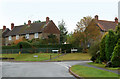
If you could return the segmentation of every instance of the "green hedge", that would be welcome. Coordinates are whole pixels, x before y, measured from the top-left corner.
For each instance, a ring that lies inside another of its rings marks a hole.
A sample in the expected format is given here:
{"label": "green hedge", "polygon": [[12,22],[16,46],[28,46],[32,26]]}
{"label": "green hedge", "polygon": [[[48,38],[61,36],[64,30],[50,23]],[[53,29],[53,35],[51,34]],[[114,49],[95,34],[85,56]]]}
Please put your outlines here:
{"label": "green hedge", "polygon": [[18,49],[17,45],[13,45],[11,46],[2,46],[2,49]]}
{"label": "green hedge", "polygon": [[[53,49],[55,49],[59,50],[61,48],[63,53],[64,52],[66,51],[66,53],[70,53],[71,52],[71,48],[76,48],[71,45],[73,44],[36,44],[34,43],[32,44],[28,42],[20,42],[16,45],[8,46],[3,46],[2,48],[4,52],[6,52],[6,50],[8,54],[10,52],[7,51],[8,49],[11,53],[11,50],[13,54],[14,53],[18,52],[20,48],[20,46],[21,44],[23,48],[21,49],[25,49],[21,51],[23,52],[32,53],[33,52],[37,52],[35,53],[40,52],[52,52]],[[82,52],[82,48],[77,48],[78,50],[78,52]],[[15,52],[14,51],[15,49]]]}

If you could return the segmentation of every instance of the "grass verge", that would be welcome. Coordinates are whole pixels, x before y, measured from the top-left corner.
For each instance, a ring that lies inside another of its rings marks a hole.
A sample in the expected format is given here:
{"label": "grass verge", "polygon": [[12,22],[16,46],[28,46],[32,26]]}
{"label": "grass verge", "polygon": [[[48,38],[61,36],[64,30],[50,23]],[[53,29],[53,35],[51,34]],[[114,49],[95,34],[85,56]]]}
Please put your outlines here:
{"label": "grass verge", "polygon": [[81,77],[118,77],[118,74],[117,74],[110,72],[98,69],[90,67],[83,66],[79,65],[75,65],[71,67],[72,72],[73,72]]}
{"label": "grass verge", "polygon": [[58,58],[51,60],[54,61],[58,61],[71,60],[90,60],[91,56],[87,53],[69,53],[65,55]]}
{"label": "grass verge", "polygon": [[111,70],[119,70],[120,72],[119,68],[120,69],[119,67],[115,68],[110,67],[109,69],[109,67],[105,67],[105,64],[102,64],[90,62],[90,63],[87,64],[91,65],[103,68]]}
{"label": "grass verge", "polygon": [[[56,53],[35,53],[33,54],[19,54],[21,55],[17,54],[2,54],[2,57],[13,58],[15,58],[14,61],[42,61],[50,59],[50,55],[53,57],[51,58],[58,56],[58,54]],[[36,55],[39,57],[34,57]],[[8,61],[10,60],[6,60],[4,61]],[[60,55],[60,54],[59,53],[59,55]]]}

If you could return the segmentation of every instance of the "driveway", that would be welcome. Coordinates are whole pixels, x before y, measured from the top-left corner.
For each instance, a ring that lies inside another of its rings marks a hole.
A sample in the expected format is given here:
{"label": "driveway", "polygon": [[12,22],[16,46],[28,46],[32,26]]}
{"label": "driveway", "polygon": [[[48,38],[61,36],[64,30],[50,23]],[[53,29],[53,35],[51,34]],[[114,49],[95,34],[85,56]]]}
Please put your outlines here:
{"label": "driveway", "polygon": [[91,62],[89,61],[67,61],[65,62],[2,62],[2,76],[5,77],[73,77],[69,72],[68,70],[70,66],[77,64],[81,64],[80,63],[82,64],[87,62]]}

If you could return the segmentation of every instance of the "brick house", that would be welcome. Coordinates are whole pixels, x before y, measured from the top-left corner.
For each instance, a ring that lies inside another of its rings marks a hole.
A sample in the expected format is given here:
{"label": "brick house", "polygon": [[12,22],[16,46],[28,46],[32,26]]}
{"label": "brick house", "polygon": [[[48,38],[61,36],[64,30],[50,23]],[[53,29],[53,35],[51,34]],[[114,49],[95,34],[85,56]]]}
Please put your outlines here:
{"label": "brick house", "polygon": [[60,40],[60,32],[56,25],[55,24],[52,20],[49,20],[49,17],[46,17],[46,21],[35,23],[31,23],[30,19],[29,21],[28,19],[28,24],[18,26],[14,26],[14,23],[11,23],[11,29],[5,36],[5,45],[7,45],[11,44],[15,41],[20,39],[23,38],[30,40],[35,39],[33,38],[38,39],[36,38],[43,39],[47,38],[49,37],[47,36],[51,34],[56,35],[57,39]]}
{"label": "brick house", "polygon": [[101,20],[100,21],[98,15],[95,16],[96,22],[96,26],[98,26],[100,28],[101,34],[105,34],[103,33],[108,32],[109,29],[115,30],[115,29],[118,24],[118,19],[119,18],[115,17],[114,21]]}
{"label": "brick house", "polygon": [[[101,40],[102,36],[111,29],[114,31],[115,31],[115,29],[118,24],[118,19],[119,18],[115,17],[114,21],[100,20],[99,21],[99,16],[97,15],[96,14],[94,18],[90,23],[86,29],[90,27],[89,26],[91,27],[98,27],[96,29],[100,30],[100,34],[98,38],[96,39]],[[94,42],[93,38],[92,40],[91,38],[88,43],[88,48],[92,43],[93,42]],[[93,26],[92,23],[93,21],[95,25]],[[92,29],[92,31],[93,31],[93,30]]]}
{"label": "brick house", "polygon": [[1,34],[2,41],[2,45],[5,45],[5,35],[10,31],[8,27],[7,29],[6,26],[3,26],[3,29],[0,29],[1,31],[0,35]]}

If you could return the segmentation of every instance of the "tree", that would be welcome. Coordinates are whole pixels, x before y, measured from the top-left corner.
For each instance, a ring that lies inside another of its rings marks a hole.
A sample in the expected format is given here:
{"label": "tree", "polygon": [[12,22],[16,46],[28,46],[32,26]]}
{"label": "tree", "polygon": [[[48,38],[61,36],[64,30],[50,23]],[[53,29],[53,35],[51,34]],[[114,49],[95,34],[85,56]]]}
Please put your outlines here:
{"label": "tree", "polygon": [[116,44],[116,36],[114,32],[112,31],[114,30],[109,30],[108,35],[106,37],[105,41],[105,45],[106,59],[108,61],[110,61],[113,51],[114,48]]}
{"label": "tree", "polygon": [[39,20],[37,21],[33,21],[33,23],[38,23],[42,21]]}
{"label": "tree", "polygon": [[100,60],[103,62],[107,61],[106,60],[106,55],[105,48],[105,44],[106,36],[108,35],[108,31],[107,33],[105,33],[101,40],[100,45]]}
{"label": "tree", "polygon": [[69,33],[67,36],[67,43],[69,43],[73,45],[75,47],[80,47],[80,37],[79,39],[80,34],[79,36],[80,33],[74,33],[76,32],[72,33]]}
{"label": "tree", "polygon": [[79,20],[81,21],[76,24],[77,25],[77,29],[76,27],[74,34],[75,33],[77,37],[78,35],[80,42],[79,44],[81,44],[83,48],[83,52],[88,52],[86,51],[89,44],[90,43],[91,43],[96,40],[99,40],[100,38],[100,31],[99,27],[96,26],[96,20],[91,18],[90,16],[86,16],[88,17],[83,17],[83,19]]}
{"label": "tree", "polygon": [[116,27],[116,31],[115,32],[117,36],[117,40],[118,39],[120,38],[120,22]]}
{"label": "tree", "polygon": [[116,67],[120,67],[120,38],[119,40],[116,46],[115,46],[113,54],[111,59],[112,65],[112,66]]}
{"label": "tree", "polygon": [[56,35],[51,34],[49,35],[48,36],[48,42],[53,44],[58,43],[58,39],[57,39]]}
{"label": "tree", "polygon": [[67,40],[66,37],[67,39],[67,34],[68,32],[65,26],[65,23],[63,19],[61,22],[60,21],[58,25],[60,32],[60,42],[61,44],[65,42]]}

